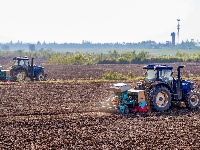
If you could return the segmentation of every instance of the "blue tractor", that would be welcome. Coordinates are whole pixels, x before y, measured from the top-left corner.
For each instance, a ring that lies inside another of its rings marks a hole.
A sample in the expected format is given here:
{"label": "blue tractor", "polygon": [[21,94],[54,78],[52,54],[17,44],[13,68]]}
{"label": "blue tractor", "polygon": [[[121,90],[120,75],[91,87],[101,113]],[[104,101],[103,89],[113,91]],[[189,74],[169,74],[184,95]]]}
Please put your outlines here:
{"label": "blue tractor", "polygon": [[40,66],[38,66],[34,65],[34,58],[31,59],[31,63],[29,63],[29,58],[27,57],[14,57],[13,60],[13,66],[12,64],[10,72],[12,80],[13,81],[24,81],[28,76],[32,81],[35,80],[40,81],[44,81],[46,79],[47,75],[47,74],[44,73],[44,67]]}
{"label": "blue tractor", "polygon": [[191,109],[195,109],[199,107],[200,103],[200,96],[198,92],[194,91],[194,82],[184,80],[181,78],[180,71],[184,66],[178,66],[177,71],[177,78],[175,79],[172,72],[173,67],[172,66],[160,65],[147,65],[142,69],[146,69],[145,77],[145,81],[138,82],[136,89],[146,90],[145,91],[146,98],[148,102],[147,102],[151,109],[157,111],[164,111],[169,109],[171,105],[178,106],[183,102],[184,102],[187,108]]}

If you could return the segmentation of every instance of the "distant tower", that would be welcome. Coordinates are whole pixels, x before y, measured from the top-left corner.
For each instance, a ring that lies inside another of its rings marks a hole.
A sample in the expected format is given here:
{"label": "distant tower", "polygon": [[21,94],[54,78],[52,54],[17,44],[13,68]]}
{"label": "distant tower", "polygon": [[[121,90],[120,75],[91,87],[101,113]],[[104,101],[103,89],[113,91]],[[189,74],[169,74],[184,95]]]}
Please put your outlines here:
{"label": "distant tower", "polygon": [[172,46],[175,46],[175,32],[173,32],[171,33],[172,39]]}
{"label": "distant tower", "polygon": [[179,42],[179,36],[180,24],[179,23],[180,21],[179,17],[177,20],[178,21],[177,30],[178,30],[177,35],[177,40],[178,38],[177,42]]}

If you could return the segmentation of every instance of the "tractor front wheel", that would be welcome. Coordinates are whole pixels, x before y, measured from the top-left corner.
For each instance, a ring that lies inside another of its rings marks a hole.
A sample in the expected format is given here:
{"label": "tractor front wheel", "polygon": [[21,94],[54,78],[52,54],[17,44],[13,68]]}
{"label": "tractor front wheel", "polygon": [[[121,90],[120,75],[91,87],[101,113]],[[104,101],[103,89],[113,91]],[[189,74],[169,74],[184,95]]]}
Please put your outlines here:
{"label": "tractor front wheel", "polygon": [[38,81],[44,81],[45,79],[45,77],[44,72],[41,72],[37,74],[36,79]]}
{"label": "tractor front wheel", "polygon": [[150,93],[150,104],[153,110],[159,111],[163,111],[168,110],[171,105],[171,96],[170,92],[166,87],[162,86],[158,86],[154,88],[153,88],[151,92]]}
{"label": "tractor front wheel", "polygon": [[186,95],[186,98],[185,103],[187,108],[191,109],[195,109],[199,107],[200,103],[200,97],[199,93],[195,92],[191,92],[190,95],[189,93],[187,97]]}

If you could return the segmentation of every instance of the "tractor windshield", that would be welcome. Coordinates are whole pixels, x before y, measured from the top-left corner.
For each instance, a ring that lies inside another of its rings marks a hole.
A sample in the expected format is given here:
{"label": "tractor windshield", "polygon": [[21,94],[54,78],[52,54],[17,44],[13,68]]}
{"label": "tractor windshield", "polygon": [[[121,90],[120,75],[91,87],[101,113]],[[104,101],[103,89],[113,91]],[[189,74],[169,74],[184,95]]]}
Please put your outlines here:
{"label": "tractor windshield", "polygon": [[13,62],[13,66],[18,66],[18,60],[14,60]]}
{"label": "tractor windshield", "polygon": [[159,76],[164,76],[168,78],[171,77],[172,71],[173,70],[163,70],[159,71]]}
{"label": "tractor windshield", "polygon": [[28,60],[24,60],[24,65],[26,66],[30,65],[29,64]]}
{"label": "tractor windshield", "polygon": [[23,65],[28,66],[28,60],[14,60],[13,62],[13,66],[25,66]]}
{"label": "tractor windshield", "polygon": [[157,70],[155,70],[149,69],[151,70],[147,70],[145,74],[145,81],[149,82],[150,81],[155,81],[156,80],[156,76]]}
{"label": "tractor windshield", "polygon": [[172,70],[160,70],[159,73],[159,78],[164,81],[167,82],[174,80],[173,79],[172,74]]}

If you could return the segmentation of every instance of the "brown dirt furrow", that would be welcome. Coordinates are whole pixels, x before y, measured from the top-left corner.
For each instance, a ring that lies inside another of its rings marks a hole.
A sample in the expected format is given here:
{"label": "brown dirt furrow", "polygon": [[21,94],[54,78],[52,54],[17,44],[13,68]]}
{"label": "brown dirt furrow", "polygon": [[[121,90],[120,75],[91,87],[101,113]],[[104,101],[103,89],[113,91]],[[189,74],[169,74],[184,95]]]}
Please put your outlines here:
{"label": "brown dirt furrow", "polygon": [[108,96],[108,92],[106,89],[112,83],[97,82],[73,82],[68,83],[56,82],[51,83],[45,82],[34,82],[32,83],[16,83],[6,84],[1,86],[0,115],[0,149],[85,149],[165,149],[199,149],[200,145],[200,109],[191,111],[186,108],[174,108],[164,112],[150,112],[145,114],[139,113],[124,115],[116,114],[112,113],[98,112],[97,104]]}

